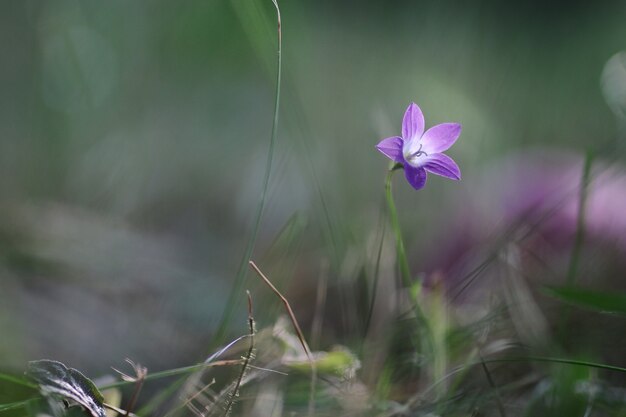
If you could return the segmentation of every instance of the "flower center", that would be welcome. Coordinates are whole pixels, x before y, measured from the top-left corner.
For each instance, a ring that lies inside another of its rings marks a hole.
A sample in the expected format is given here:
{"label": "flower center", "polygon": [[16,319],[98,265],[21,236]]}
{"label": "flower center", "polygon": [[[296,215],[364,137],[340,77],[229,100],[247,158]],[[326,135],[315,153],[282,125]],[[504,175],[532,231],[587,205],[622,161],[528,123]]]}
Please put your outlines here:
{"label": "flower center", "polygon": [[416,152],[407,154],[404,156],[406,161],[413,164],[417,162],[418,159],[422,156],[429,156],[427,155],[429,154],[424,151],[422,151],[422,146],[424,145],[420,143],[419,148]]}

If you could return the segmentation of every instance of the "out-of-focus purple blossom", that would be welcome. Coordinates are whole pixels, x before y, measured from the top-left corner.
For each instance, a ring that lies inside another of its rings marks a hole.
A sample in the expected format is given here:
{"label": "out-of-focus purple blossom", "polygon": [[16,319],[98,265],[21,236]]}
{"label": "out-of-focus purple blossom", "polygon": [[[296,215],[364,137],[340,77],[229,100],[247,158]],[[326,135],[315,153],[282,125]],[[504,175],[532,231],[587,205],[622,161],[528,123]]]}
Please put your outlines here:
{"label": "out-of-focus purple blossom", "polygon": [[[422,252],[409,253],[413,269],[420,267],[424,277],[424,294],[435,294],[444,286],[451,313],[459,323],[474,324],[481,319],[494,317],[494,306],[504,304],[515,331],[514,335],[505,330],[495,330],[499,341],[516,340],[526,346],[543,348],[552,340],[550,323],[559,323],[563,306],[561,301],[546,296],[542,288],[567,286],[568,280],[578,288],[617,293],[626,292],[626,166],[594,157],[588,176],[581,230],[579,211],[585,156],[561,148],[541,148],[517,152],[482,165],[482,174],[473,175],[464,197],[454,196],[458,203],[449,205],[445,214],[447,222],[427,236],[424,230],[420,232],[427,244]],[[611,349],[623,343],[623,332],[615,331],[622,324],[610,315],[589,314],[583,309],[572,309],[567,348],[585,349],[592,345],[613,362],[623,360],[623,353]],[[596,338],[591,342],[588,334],[594,334]]]}
{"label": "out-of-focus purple blossom", "polygon": [[[484,174],[484,190],[477,190],[476,199],[481,198],[479,211],[485,218],[500,219],[500,224],[507,225],[525,223],[545,235],[559,236],[570,243],[577,229],[580,189],[584,158],[563,150],[542,150],[527,151],[505,159]],[[598,158],[593,164],[585,204],[584,227],[587,240],[611,242],[626,251],[626,170],[618,165],[609,165]],[[483,230],[490,230],[484,224],[487,220],[483,220]]]}
{"label": "out-of-focus purple blossom", "polygon": [[461,177],[460,169],[453,159],[443,153],[453,145],[461,133],[461,125],[457,123],[443,123],[434,126],[424,132],[425,123],[422,111],[415,103],[411,103],[405,112],[402,125],[402,136],[396,136],[383,139],[376,147],[379,151],[392,160],[403,165],[406,178],[412,187],[418,190],[425,186],[428,172],[458,181]]}
{"label": "out-of-focus purple blossom", "polygon": [[[425,254],[420,264],[428,272],[441,271],[446,278],[446,285],[455,293],[464,285],[474,269],[488,258],[492,252],[509,244],[515,245],[524,255],[529,276],[553,277],[555,281],[543,284],[562,285],[564,274],[568,267],[578,226],[580,192],[584,158],[567,150],[543,148],[514,154],[495,162],[480,176],[476,176],[472,191],[458,207],[457,213],[448,213],[449,222],[447,230],[440,230],[432,245],[433,251]],[[615,164],[610,165],[597,158],[593,163],[586,195],[584,219],[584,255],[580,264],[580,281],[593,277],[595,285],[599,285],[600,276],[608,281],[616,271],[624,271],[626,248],[626,168]],[[488,287],[502,278],[494,269],[495,278],[493,282],[487,278],[488,273],[481,274],[472,285],[478,286],[479,281]],[[598,272],[603,268],[606,273]]]}

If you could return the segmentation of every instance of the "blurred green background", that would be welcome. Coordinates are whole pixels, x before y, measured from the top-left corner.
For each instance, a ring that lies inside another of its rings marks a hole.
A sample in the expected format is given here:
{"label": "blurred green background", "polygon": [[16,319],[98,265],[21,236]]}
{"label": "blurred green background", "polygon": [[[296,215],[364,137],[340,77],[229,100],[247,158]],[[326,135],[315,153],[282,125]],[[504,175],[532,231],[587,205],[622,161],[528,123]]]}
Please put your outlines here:
{"label": "blurred green background", "polygon": [[[208,352],[248,239],[264,172],[272,121],[276,50],[275,13],[270,0],[147,1],[5,1],[0,8],[0,368],[21,371],[27,359],[54,358],[79,369],[102,373],[128,356],[154,369],[193,362]],[[325,270],[331,287],[357,278],[362,252],[379,230],[386,159],[373,148],[381,138],[399,134],[403,112],[412,100],[422,106],[428,126],[448,120],[463,123],[463,134],[450,153],[461,166],[464,179],[459,183],[431,177],[428,186],[417,194],[404,182],[397,181],[396,192],[410,256],[422,259],[433,251],[433,242],[456,235],[450,219],[463,213],[495,161],[529,147],[549,147],[565,153],[609,149],[619,137],[619,120],[606,102],[601,81],[604,66],[611,56],[626,48],[626,4],[622,1],[589,2],[333,1],[281,1],[284,73],[279,132],[267,204],[254,256],[277,283],[291,294],[305,323],[313,305],[317,277]],[[255,293],[259,325],[270,325],[281,307],[251,275],[245,285]],[[246,333],[244,304],[229,331],[234,335]],[[605,94],[620,85],[605,84]]]}

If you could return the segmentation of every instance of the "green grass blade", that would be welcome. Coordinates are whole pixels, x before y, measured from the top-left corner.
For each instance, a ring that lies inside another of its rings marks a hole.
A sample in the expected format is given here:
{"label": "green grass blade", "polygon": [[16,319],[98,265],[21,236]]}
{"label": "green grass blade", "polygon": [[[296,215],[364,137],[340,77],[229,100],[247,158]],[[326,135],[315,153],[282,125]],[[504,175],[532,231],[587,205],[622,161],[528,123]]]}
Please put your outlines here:
{"label": "green grass blade", "polygon": [[16,376],[4,373],[0,373],[0,380],[5,381],[19,385],[27,387],[36,389],[37,385],[23,378]]}
{"label": "green grass blade", "polygon": [[[566,279],[566,286],[573,286],[575,282],[584,238],[584,225],[586,206],[586,202],[590,178],[591,169],[593,158],[591,151],[588,151],[585,156],[583,170],[581,178],[578,205],[578,213],[576,229],[576,233]],[[561,342],[566,343],[570,310],[567,305],[562,313],[559,325],[559,331]]]}
{"label": "green grass blade", "polygon": [[571,287],[546,287],[544,290],[548,295],[570,304],[600,312],[607,313],[614,313],[622,315],[626,315],[626,293],[604,292]]}
{"label": "green grass blade", "polygon": [[271,173],[278,126],[282,70],[282,40],[280,10],[276,0],[271,0],[276,8],[277,18],[277,62],[274,110],[271,135],[270,140],[262,186],[253,222],[253,228],[242,258],[238,268],[234,283],[227,302],[224,313],[215,335],[215,340],[218,344],[225,337],[227,330],[236,309],[239,305],[242,297],[243,284],[247,275],[248,263],[251,259],[254,249],[260,226],[266,202],[269,183]]}
{"label": "green grass blade", "polygon": [[30,400],[26,400],[24,401],[14,402],[12,403],[0,404],[0,412],[8,411],[26,406],[29,401],[32,401]]}
{"label": "green grass blade", "polygon": [[584,238],[584,226],[586,207],[586,203],[591,170],[593,159],[593,155],[590,150],[585,156],[583,171],[581,181],[578,205],[578,212],[577,225],[575,239],[567,275],[567,285],[570,286],[574,284],[580,258],[580,254]]}
{"label": "green grass blade", "polygon": [[[570,365],[587,367],[617,372],[626,373],[626,368],[622,367],[604,364],[595,362],[580,360],[561,358],[533,356],[523,356],[519,357],[514,357],[494,359],[485,359],[484,362],[487,363],[519,362],[539,362],[556,363]],[[480,365],[480,362],[477,362],[473,365]]]}
{"label": "green grass blade", "polygon": [[381,220],[379,223],[381,224],[380,241],[378,247],[374,271],[371,293],[372,294],[365,324],[364,329],[364,335],[367,335],[370,326],[374,308],[375,306],[377,292],[380,273],[380,266],[382,255],[385,237],[386,227],[386,223],[384,220],[384,209],[381,213]]}

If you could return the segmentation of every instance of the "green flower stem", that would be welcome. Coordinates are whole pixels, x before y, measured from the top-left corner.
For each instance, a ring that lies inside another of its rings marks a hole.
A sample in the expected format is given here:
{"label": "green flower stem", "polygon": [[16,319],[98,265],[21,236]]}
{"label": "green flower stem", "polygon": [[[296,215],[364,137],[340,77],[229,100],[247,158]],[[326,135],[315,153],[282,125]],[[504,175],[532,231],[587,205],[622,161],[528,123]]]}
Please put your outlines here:
{"label": "green flower stem", "polygon": [[396,239],[396,248],[401,277],[404,285],[410,289],[412,284],[411,276],[405,249],[403,241],[401,228],[399,222],[396,208],[392,193],[392,178],[395,171],[402,168],[402,164],[394,164],[388,172],[385,184],[386,198],[392,229]]}
{"label": "green flower stem", "polygon": [[420,339],[421,349],[423,353],[430,355],[432,364],[437,360],[435,347],[436,345],[432,327],[426,316],[420,307],[419,296],[421,292],[421,282],[417,281],[413,283],[402,237],[402,233],[392,192],[392,178],[395,171],[403,168],[402,164],[395,164],[390,169],[387,175],[385,184],[386,200],[392,229],[396,239],[396,249],[402,282],[408,291],[409,295],[422,337]]}

